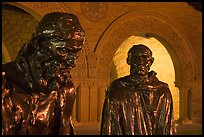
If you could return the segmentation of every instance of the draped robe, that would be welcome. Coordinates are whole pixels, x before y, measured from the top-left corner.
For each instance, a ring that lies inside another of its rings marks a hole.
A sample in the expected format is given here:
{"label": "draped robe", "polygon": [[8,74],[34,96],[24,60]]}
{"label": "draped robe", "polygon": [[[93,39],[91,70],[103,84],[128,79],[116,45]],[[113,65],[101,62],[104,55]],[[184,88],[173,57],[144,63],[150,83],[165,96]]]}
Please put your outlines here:
{"label": "draped robe", "polygon": [[22,74],[19,72],[14,72],[11,77],[10,75],[12,73],[9,68],[3,69],[5,75],[2,75],[2,134],[5,135],[53,135],[58,134],[67,135],[71,135],[75,134],[71,116],[72,114],[73,105],[75,100],[75,92],[73,82],[69,80],[65,87],[64,87],[58,91],[53,91],[52,90],[50,94],[46,94],[42,92],[37,92],[30,93],[26,88],[19,85],[18,82],[20,81]]}
{"label": "draped robe", "polygon": [[107,90],[103,107],[101,123],[101,128],[100,133],[103,135],[171,135],[176,134],[176,130],[173,117],[173,103],[171,93],[169,89],[167,84],[158,80],[156,76],[156,73],[152,71],[149,74],[148,80],[145,82],[141,80],[136,79],[130,75],[118,79],[111,83],[111,84]]}

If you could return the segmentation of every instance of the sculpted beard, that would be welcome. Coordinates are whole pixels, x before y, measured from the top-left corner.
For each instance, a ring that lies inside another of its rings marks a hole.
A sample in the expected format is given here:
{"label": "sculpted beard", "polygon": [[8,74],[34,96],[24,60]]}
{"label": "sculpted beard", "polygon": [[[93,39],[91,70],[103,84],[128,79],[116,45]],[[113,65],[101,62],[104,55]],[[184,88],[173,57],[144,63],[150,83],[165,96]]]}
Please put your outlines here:
{"label": "sculpted beard", "polygon": [[46,61],[41,63],[41,70],[40,72],[41,76],[38,82],[41,86],[42,86],[49,92],[58,90],[65,85],[67,79],[69,79],[70,75],[70,71],[67,69],[66,69],[64,64],[63,63],[56,60],[48,60]]}

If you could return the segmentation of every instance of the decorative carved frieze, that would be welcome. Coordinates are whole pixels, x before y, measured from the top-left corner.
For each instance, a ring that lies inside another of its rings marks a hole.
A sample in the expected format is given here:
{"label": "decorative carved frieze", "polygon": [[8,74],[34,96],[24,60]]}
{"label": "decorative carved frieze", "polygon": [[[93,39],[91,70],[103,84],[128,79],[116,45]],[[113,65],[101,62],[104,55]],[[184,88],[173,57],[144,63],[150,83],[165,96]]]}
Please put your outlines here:
{"label": "decorative carved frieze", "polygon": [[[104,70],[104,63],[108,60],[112,60],[114,53],[123,41],[129,37],[130,35],[134,35],[144,33],[148,33],[160,36],[161,38],[165,39],[176,53],[183,69],[182,71],[183,75],[183,81],[193,81],[194,77],[197,73],[197,64],[195,61],[195,54],[191,46],[192,46],[190,41],[182,29],[176,24],[174,20],[170,20],[170,19],[155,12],[135,11],[134,12],[130,12],[125,15],[124,15],[114,22],[110,26],[104,34],[101,39],[98,45],[97,44],[96,54],[99,55],[98,62],[94,64],[97,64],[98,71],[103,72],[107,74],[110,72],[111,65],[111,61],[106,67],[108,66],[109,70],[108,72],[102,71]],[[104,51],[112,51],[108,53],[103,52]],[[109,42],[110,43],[114,44],[111,46],[109,46]],[[191,66],[196,66],[196,69],[195,69]],[[188,67],[188,69],[184,68]]]}
{"label": "decorative carved frieze", "polygon": [[85,17],[89,20],[94,22],[98,21],[102,18],[103,18],[107,10],[107,3],[103,2],[82,2],[80,3],[81,7],[81,10]]}
{"label": "decorative carved frieze", "polygon": [[48,8],[48,6],[50,2],[34,2],[33,4],[33,8],[37,9]]}

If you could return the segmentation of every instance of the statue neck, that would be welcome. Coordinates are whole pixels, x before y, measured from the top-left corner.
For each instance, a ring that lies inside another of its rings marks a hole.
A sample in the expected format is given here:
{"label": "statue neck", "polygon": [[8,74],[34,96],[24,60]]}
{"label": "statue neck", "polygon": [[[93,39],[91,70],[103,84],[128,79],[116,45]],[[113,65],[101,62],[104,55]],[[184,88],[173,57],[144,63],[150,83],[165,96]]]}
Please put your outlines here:
{"label": "statue neck", "polygon": [[143,75],[139,74],[132,74],[131,72],[130,76],[135,79],[144,79],[142,80],[148,79],[148,74]]}
{"label": "statue neck", "polygon": [[144,75],[134,74],[130,74],[130,78],[131,80],[141,84],[145,84],[149,83],[149,81],[148,74]]}

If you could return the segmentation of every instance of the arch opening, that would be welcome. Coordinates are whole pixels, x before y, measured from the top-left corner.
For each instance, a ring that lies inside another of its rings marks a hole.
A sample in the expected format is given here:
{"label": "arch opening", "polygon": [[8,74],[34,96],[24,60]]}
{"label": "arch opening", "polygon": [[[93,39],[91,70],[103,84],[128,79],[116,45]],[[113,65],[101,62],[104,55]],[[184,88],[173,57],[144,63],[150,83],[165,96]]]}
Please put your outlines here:
{"label": "arch opening", "polygon": [[35,18],[35,19],[39,21],[42,17],[41,15],[40,15],[34,10],[18,2],[3,2],[2,8],[3,6],[6,7],[8,9],[16,11],[16,9],[19,13],[20,12],[24,13],[29,14]]}
{"label": "arch opening", "polygon": [[32,15],[23,9],[17,6],[13,5],[9,3],[4,3],[2,6],[2,44],[2,55],[4,58],[3,63],[6,63],[15,60],[16,57],[21,46],[29,40],[38,22],[38,20]]}
{"label": "arch opening", "polygon": [[135,44],[143,44],[147,46],[152,50],[154,59],[154,62],[150,70],[154,70],[157,74],[158,79],[163,82],[168,83],[170,90],[172,94],[174,105],[174,116],[175,120],[178,120],[180,116],[180,107],[179,88],[176,87],[176,77],[180,76],[176,76],[180,70],[177,69],[178,64],[175,65],[175,61],[174,57],[175,58],[173,54],[173,60],[172,58],[171,51],[169,54],[169,50],[165,49],[167,45],[162,44],[165,42],[160,42],[156,36],[149,34],[140,34],[138,35],[133,35],[128,38],[124,41],[122,43],[116,51],[113,57],[111,69],[110,74],[110,80],[112,81],[120,77],[124,76],[129,75],[130,71],[130,67],[128,66],[126,62],[127,54],[128,50]]}

